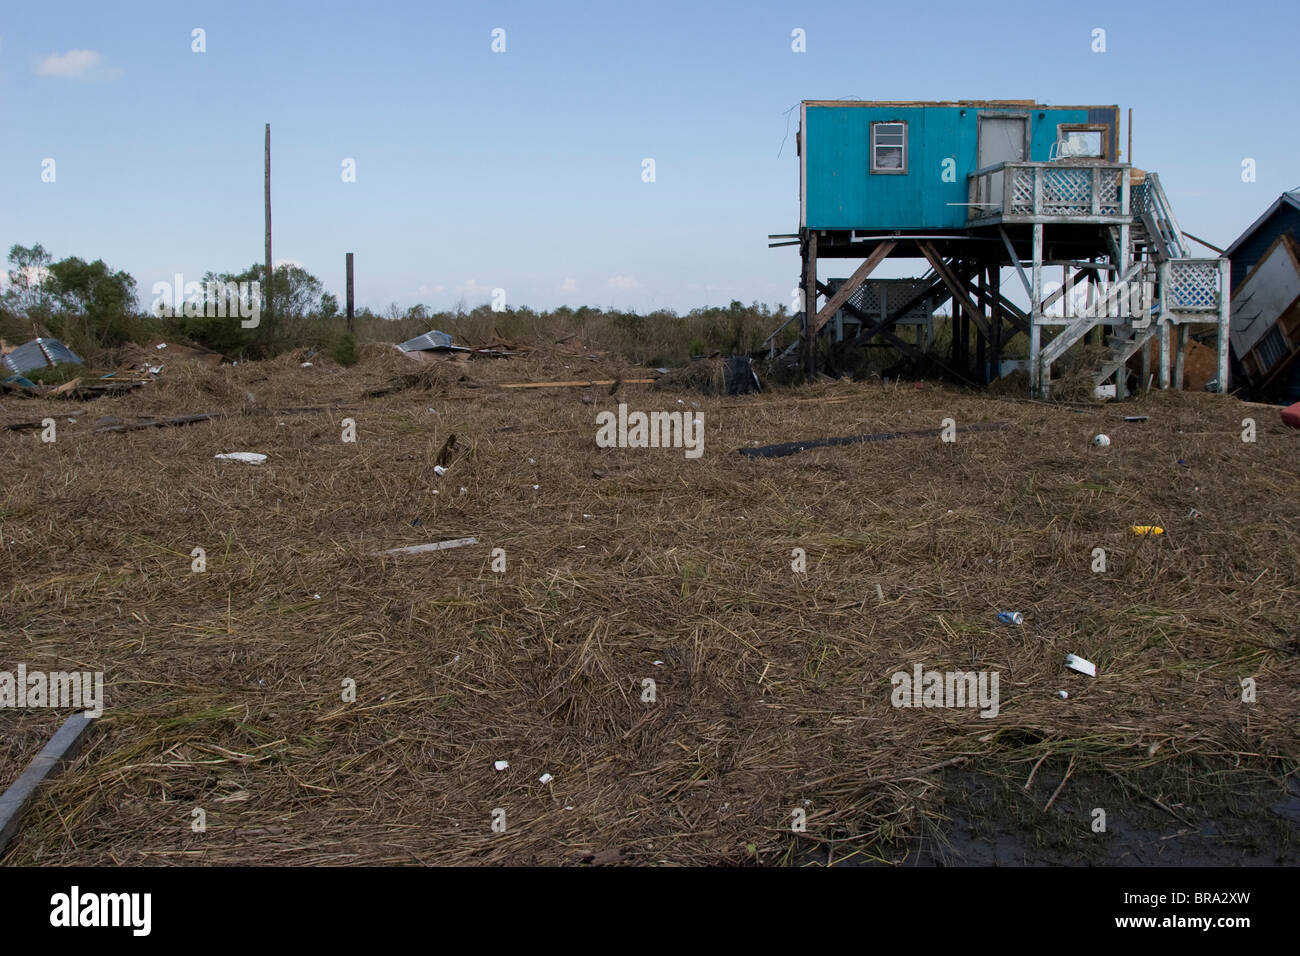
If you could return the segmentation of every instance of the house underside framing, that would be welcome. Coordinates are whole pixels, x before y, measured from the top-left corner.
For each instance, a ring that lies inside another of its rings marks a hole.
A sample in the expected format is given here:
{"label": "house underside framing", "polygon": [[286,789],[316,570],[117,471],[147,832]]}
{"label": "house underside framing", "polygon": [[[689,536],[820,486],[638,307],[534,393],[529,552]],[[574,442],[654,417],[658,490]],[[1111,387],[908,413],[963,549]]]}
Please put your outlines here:
{"label": "house underside framing", "polygon": [[[800,315],[799,361],[810,374],[817,370],[819,341],[830,341],[829,324],[848,345],[864,345],[879,339],[911,358],[937,361],[951,377],[972,384],[986,384],[1003,374],[1003,354],[1016,335],[1027,335],[1030,393],[1041,398],[1050,395],[1055,365],[1077,347],[1104,345],[1091,370],[1096,386],[1113,380],[1116,397],[1125,397],[1128,359],[1140,354],[1142,386],[1181,387],[1184,351],[1192,330],[1217,332],[1218,389],[1226,392],[1228,380],[1228,259],[1192,257],[1154,172],[1130,187],[1130,166],[1117,164],[1078,166],[1023,162],[1002,164],[972,173],[967,227],[957,230],[812,230],[771,238],[801,247],[803,301],[811,306]],[[925,356],[922,334],[909,342],[898,333],[921,303],[940,303],[951,302],[953,345],[947,357]],[[923,260],[929,269],[909,286],[911,295],[891,297],[887,307],[865,311],[860,304],[876,269],[889,258]],[[848,279],[834,286],[818,277],[819,262],[861,259]],[[852,338],[842,335],[845,315],[858,325]]]}

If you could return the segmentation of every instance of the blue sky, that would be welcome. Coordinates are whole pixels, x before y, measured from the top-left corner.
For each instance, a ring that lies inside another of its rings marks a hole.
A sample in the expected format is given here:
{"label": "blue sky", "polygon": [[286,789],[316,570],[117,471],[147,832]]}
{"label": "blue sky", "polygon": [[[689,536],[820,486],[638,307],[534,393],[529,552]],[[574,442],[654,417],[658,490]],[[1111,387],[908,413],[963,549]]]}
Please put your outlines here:
{"label": "blue sky", "polygon": [[[1184,229],[1225,246],[1284,190],[1300,186],[1300,128],[1293,81],[1299,5],[1293,2],[1031,3],[650,3],[102,3],[10,4],[0,25],[0,245],[41,243],[57,257],[100,258],[135,275],[146,303],[155,281],[242,269],[262,258],[262,140],[264,123],[272,123],[275,258],[301,263],[342,298],[345,252],[355,252],[358,306],[479,304],[501,286],[510,305],[687,309],[731,300],[788,302],[799,272],[796,249],[768,250],[766,235],[797,229],[798,188],[792,105],[810,98],[913,99],[1031,98],[1045,102],[1133,106],[1135,164],[1158,171]],[[1257,160],[1257,182],[1240,181],[1244,157]],[[1095,27],[1107,30],[1107,52],[1090,51]],[[794,28],[806,31],[807,53],[791,51]],[[341,181],[343,160],[356,160],[356,183]],[[206,31],[206,53],[191,51],[194,28]],[[493,29],[505,29],[506,51],[491,52]],[[655,160],[656,182],[642,182],[642,159]],[[45,158],[55,159],[56,182],[40,179]]]}

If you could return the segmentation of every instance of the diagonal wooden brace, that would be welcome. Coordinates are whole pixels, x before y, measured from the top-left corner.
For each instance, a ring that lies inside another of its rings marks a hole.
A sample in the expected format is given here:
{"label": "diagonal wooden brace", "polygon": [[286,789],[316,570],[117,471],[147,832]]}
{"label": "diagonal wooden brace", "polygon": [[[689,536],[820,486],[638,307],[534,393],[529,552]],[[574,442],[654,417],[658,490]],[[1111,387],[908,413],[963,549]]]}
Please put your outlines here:
{"label": "diagonal wooden brace", "polygon": [[925,241],[918,241],[917,245],[932,267],[941,278],[957,305],[961,306],[975,323],[985,338],[990,338],[990,329],[980,309],[976,307],[959,280],[930,243]]}
{"label": "diagonal wooden brace", "polygon": [[816,314],[811,329],[811,335],[815,335],[822,327],[845,303],[896,245],[895,241],[884,241],[879,244],[857,270],[838,289]]}

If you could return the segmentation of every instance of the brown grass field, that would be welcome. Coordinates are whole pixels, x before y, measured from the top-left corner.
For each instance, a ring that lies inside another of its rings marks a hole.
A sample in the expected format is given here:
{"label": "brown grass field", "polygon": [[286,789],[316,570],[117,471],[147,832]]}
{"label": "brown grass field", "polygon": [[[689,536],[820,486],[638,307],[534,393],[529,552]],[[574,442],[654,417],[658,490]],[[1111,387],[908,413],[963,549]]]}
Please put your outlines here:
{"label": "brown grass field", "polygon": [[[825,383],[740,397],[644,386],[508,390],[500,382],[645,377],[645,370],[559,348],[516,359],[418,365],[377,345],[352,369],[294,357],[209,369],[177,366],[133,393],[86,402],[0,396],[0,425],[56,417],[57,441],[46,445],[35,430],[0,430],[0,669],[103,670],[109,702],[83,754],[39,796],[2,861],[9,864],[760,864],[913,860],[921,840],[952,831],[973,780],[997,780],[1026,805],[1023,841],[1086,862],[1114,835],[1091,831],[1090,808],[1153,813],[1142,826],[1196,839],[1229,816],[1227,796],[1284,797],[1300,752],[1300,434],[1282,427],[1274,410],[1202,393],[1155,393],[1120,406],[1051,405],[928,384]],[[890,675],[917,665],[1000,672],[1000,713],[892,707]],[[635,410],[699,410],[706,425],[702,459],[672,449],[598,449],[594,415],[622,401]],[[795,439],[938,427],[945,417],[963,425],[1007,420],[1007,430],[848,445],[772,459],[747,459],[737,449]],[[14,779],[68,712],[0,710],[0,788]],[[95,433],[96,422],[204,412],[225,417],[181,427]],[[1295,860],[1288,830],[1230,839],[1229,851]],[[381,550],[473,535],[480,544],[424,555],[376,556]],[[213,459],[228,450],[268,454],[262,467]],[[1067,652],[1097,663],[1095,679],[1065,670]],[[446,476],[432,470],[449,435],[457,436]],[[1135,537],[1131,525],[1162,525],[1162,537]],[[1023,626],[999,624],[1001,609],[1021,610]],[[1257,441],[1240,440],[1245,416],[1258,421]],[[792,572],[792,549],[806,549],[807,572]],[[206,549],[207,571],[191,572],[194,547]],[[1094,548],[1106,549],[1107,572],[1091,572]],[[1257,701],[1242,702],[1242,678],[1256,681]],[[357,442],[342,442],[343,418],[355,420]],[[505,549],[506,571],[492,571],[493,548]],[[791,831],[793,810],[806,812],[806,831]],[[343,702],[344,680],[356,681],[356,702]]]}

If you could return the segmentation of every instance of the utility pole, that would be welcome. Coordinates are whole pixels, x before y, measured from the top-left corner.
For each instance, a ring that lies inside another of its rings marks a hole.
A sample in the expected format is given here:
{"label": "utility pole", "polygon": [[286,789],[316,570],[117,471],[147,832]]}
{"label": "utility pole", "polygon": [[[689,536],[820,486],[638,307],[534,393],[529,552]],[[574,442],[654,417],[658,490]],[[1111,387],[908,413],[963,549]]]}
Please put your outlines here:
{"label": "utility pole", "polygon": [[272,312],[272,282],[273,274],[271,200],[271,126],[268,122],[265,127],[265,288],[263,292],[263,308],[269,325]]}
{"label": "utility pole", "polygon": [[346,256],[346,306],[347,330],[350,335],[354,332],[354,255],[351,251]]}

